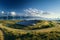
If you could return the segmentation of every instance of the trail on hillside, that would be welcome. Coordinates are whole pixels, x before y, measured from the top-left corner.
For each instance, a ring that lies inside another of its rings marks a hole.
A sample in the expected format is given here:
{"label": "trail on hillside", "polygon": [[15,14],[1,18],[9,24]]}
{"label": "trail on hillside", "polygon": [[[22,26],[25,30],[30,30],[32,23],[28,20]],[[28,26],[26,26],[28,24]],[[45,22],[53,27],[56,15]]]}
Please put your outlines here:
{"label": "trail on hillside", "polygon": [[3,34],[2,30],[0,30],[0,40],[4,40],[4,32]]}

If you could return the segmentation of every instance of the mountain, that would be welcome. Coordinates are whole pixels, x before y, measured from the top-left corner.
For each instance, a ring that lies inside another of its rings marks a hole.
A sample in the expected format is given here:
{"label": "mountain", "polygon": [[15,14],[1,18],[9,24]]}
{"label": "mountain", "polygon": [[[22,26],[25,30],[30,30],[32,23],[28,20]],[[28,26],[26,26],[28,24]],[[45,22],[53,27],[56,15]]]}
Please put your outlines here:
{"label": "mountain", "polygon": [[8,19],[9,20],[13,19],[18,20],[16,19],[28,20],[60,20],[60,18],[48,18],[35,16],[31,16],[21,15],[15,14],[17,15],[12,15],[9,13],[10,14],[5,13],[4,14],[0,14],[0,19],[4,19],[4,20]]}

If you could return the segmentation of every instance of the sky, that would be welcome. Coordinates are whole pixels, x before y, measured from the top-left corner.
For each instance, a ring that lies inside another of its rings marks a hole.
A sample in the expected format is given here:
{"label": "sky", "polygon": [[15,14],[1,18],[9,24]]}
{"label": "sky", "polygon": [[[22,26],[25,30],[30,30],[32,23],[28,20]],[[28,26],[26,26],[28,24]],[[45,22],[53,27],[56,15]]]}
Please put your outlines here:
{"label": "sky", "polygon": [[[20,14],[28,13],[32,15],[38,15],[38,16],[42,16],[42,17],[49,17],[49,18],[51,17],[52,18],[52,17],[54,18],[57,17],[60,18],[60,0],[0,0],[0,13],[1,11],[4,11],[4,12],[13,12],[13,11],[16,12],[17,14],[19,13]],[[38,12],[39,14],[35,13]],[[43,13],[41,13],[43,11]],[[48,14],[46,14],[47,12]],[[46,15],[45,14],[46,14]],[[51,14],[51,15],[50,15]]]}

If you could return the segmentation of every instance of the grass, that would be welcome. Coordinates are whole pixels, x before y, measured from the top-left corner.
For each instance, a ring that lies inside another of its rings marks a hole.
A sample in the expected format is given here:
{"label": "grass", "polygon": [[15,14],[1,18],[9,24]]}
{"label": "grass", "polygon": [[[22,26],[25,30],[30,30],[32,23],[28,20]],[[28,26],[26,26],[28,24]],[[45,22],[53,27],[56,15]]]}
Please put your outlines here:
{"label": "grass", "polygon": [[[42,22],[38,22],[35,26],[28,26],[28,27],[26,27],[27,29],[23,28],[22,29],[16,29],[16,28],[14,28],[14,27],[12,28],[12,27],[7,27],[5,24],[7,24],[7,23],[12,24],[12,23],[15,24],[16,22],[20,22],[16,20],[15,21],[10,21],[9,20],[7,21],[5,20],[5,21],[0,21],[1,23],[0,23],[0,30],[3,31],[3,33],[2,32],[0,32],[0,35],[1,33],[5,35],[3,35],[4,36],[4,40],[60,40],[60,25],[58,24],[55,21],[51,21],[51,22],[50,21],[42,21]],[[33,28],[39,28],[38,26],[40,26],[40,29],[34,29],[34,30],[32,30]],[[48,28],[44,28],[48,26]],[[3,39],[3,36],[2,39]],[[13,22],[11,23],[11,22]],[[32,27],[30,28],[30,27]],[[4,25],[3,24],[4,24]],[[49,25],[49,26],[48,25]],[[17,27],[17,26],[16,26]]]}
{"label": "grass", "polygon": [[6,26],[17,29],[20,29],[31,30],[41,29],[46,28],[54,27],[58,24],[56,23],[55,23],[51,21],[52,22],[48,21],[43,21],[39,20],[36,24],[36,25],[31,26],[33,25],[27,26],[19,25],[15,23],[14,24],[8,23]]}

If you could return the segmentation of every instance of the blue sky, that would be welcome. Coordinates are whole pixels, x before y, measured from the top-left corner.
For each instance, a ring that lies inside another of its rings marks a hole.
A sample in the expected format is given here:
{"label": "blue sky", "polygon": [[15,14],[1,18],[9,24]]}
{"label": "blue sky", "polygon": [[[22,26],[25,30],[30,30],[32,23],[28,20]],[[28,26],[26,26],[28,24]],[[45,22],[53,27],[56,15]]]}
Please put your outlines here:
{"label": "blue sky", "polygon": [[7,11],[5,12],[15,11],[17,13],[24,13],[24,10],[30,8],[34,8],[39,9],[45,11],[53,12],[55,17],[55,15],[59,15],[60,17],[60,0],[0,0],[0,11]]}

